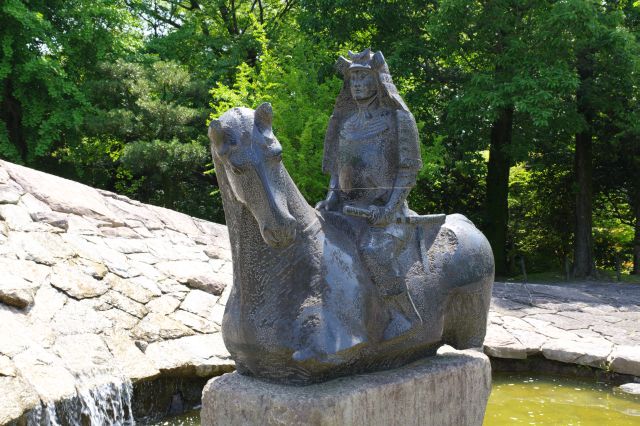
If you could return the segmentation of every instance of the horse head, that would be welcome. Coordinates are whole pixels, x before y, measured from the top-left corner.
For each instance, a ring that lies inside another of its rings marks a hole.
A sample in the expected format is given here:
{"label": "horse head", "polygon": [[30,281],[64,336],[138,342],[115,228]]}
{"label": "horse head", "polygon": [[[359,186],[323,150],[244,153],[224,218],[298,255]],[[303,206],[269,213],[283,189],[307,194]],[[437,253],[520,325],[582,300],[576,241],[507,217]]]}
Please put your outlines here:
{"label": "horse head", "polygon": [[272,131],[273,112],[270,103],[263,103],[255,111],[247,108],[234,108],[226,112],[218,119],[211,122],[208,133],[211,143],[211,149],[217,174],[222,173],[228,184],[230,195],[239,203],[249,210],[257,222],[263,239],[270,247],[281,248],[290,246],[296,239],[296,220],[290,212],[286,195],[288,175],[282,163],[282,148]]}

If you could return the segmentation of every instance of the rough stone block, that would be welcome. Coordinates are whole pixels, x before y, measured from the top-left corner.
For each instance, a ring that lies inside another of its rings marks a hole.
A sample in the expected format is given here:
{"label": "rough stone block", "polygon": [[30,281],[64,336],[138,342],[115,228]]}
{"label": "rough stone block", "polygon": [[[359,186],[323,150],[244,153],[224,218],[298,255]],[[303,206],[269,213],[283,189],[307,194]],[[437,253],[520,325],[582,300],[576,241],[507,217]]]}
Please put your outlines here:
{"label": "rough stone block", "polygon": [[610,369],[615,372],[619,373],[628,374],[636,376],[640,376],[640,347],[632,346],[616,346],[610,356]]}
{"label": "rough stone block", "polygon": [[438,356],[424,359],[398,369],[343,378],[323,383],[301,387],[274,384],[241,375],[235,372],[210,380],[204,389],[201,416],[202,426],[223,425],[368,425],[423,425],[452,426],[481,425],[490,391],[491,381],[490,365],[487,356],[472,350],[460,351],[444,348]]}

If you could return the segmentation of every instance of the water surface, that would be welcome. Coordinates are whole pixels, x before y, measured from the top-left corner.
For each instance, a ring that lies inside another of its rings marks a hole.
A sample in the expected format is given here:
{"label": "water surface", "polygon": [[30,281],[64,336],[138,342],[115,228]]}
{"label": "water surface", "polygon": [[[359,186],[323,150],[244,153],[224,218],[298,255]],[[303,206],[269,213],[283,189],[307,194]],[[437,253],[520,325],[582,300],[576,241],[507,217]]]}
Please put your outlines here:
{"label": "water surface", "polygon": [[[550,426],[640,426],[640,397],[624,394],[616,390],[614,386],[592,380],[550,376],[519,374],[494,373],[492,391],[488,404],[483,426],[539,425]],[[184,415],[156,423],[155,426],[200,426],[199,411],[194,411]]]}
{"label": "water surface", "polygon": [[605,426],[611,425],[620,426],[630,425],[635,426],[640,425],[640,397],[622,393],[613,386],[593,380],[548,376],[517,374],[494,373],[492,390],[485,417],[484,426],[520,425]]}

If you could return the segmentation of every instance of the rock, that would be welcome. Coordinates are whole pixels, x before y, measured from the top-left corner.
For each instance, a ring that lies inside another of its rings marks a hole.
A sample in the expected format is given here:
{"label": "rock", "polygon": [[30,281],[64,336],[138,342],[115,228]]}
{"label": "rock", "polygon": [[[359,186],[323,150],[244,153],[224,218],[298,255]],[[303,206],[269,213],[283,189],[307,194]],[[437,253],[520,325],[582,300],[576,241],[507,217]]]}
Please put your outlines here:
{"label": "rock", "polygon": [[99,254],[108,270],[117,275],[123,278],[129,278],[141,275],[141,272],[131,265],[127,257],[123,254],[104,245],[99,247]]}
{"label": "rock", "polygon": [[54,212],[47,204],[39,200],[29,193],[25,193],[21,198],[19,204],[25,208],[31,216],[34,221],[36,220],[33,216],[58,215],[66,218],[66,215],[59,213]]}
{"label": "rock", "polygon": [[82,258],[78,258],[68,261],[67,264],[72,268],[96,279],[97,280],[101,280],[108,274],[108,270],[104,264],[87,259]]}
{"label": "rock", "polygon": [[135,301],[116,291],[110,289],[101,299],[108,304],[129,314],[141,319],[146,315],[148,311],[144,305]]}
{"label": "rock", "polygon": [[137,222],[136,226],[141,226],[147,229],[147,231],[155,229],[162,229],[164,226],[154,213],[144,205],[114,198],[104,199],[112,211],[116,212],[118,216],[125,219],[125,226],[128,221],[135,221]]}
{"label": "rock", "polygon": [[575,341],[559,340],[553,339],[544,343],[542,350],[543,355],[548,359],[563,362],[590,366],[600,368],[605,368],[608,356],[612,348],[612,344],[603,339],[600,339]]}
{"label": "rock", "polygon": [[191,290],[188,294],[180,306],[180,308],[205,318],[209,318],[219,298],[203,291],[199,290]]}
{"label": "rock", "polygon": [[72,299],[68,299],[67,303],[54,315],[52,322],[52,326],[54,330],[61,334],[99,333],[112,327],[112,322],[97,312],[87,304],[82,303]]}
{"label": "rock", "polygon": [[204,252],[209,258],[214,259],[231,260],[231,254],[229,249],[225,247],[215,246],[208,246],[203,249]]}
{"label": "rock", "polygon": [[640,395],[640,383],[627,383],[620,386],[619,387],[619,388],[622,392],[627,393],[633,395]]}
{"label": "rock", "polygon": [[539,334],[534,331],[530,330],[510,329],[510,332],[515,339],[523,346],[528,356],[536,355],[541,352],[541,348],[546,341],[546,337]]}
{"label": "rock", "polygon": [[15,377],[16,373],[15,367],[11,359],[6,356],[2,355],[0,355],[0,376],[11,377]]}
{"label": "rock", "polygon": [[345,425],[407,425],[436,426],[481,425],[491,386],[490,364],[486,356],[472,350],[445,354],[422,360],[398,369],[343,378],[324,383],[300,387],[272,384],[234,372],[210,380],[204,389],[201,416],[202,426],[225,425]]}
{"label": "rock", "polygon": [[217,304],[214,308],[211,314],[210,319],[220,326],[222,325],[222,320],[225,310],[225,305],[219,304]]}
{"label": "rock", "polygon": [[76,379],[64,366],[61,360],[56,356],[40,348],[33,348],[18,355],[13,358],[17,369],[22,377],[32,385],[40,398],[45,403],[51,403],[71,398],[76,394]]}
{"label": "rock", "polygon": [[[0,424],[8,425],[22,417],[24,413],[31,410],[40,405],[40,400],[36,392],[31,385],[22,378],[18,377],[6,377],[0,376],[0,395],[2,395],[0,406]],[[26,424],[26,420],[25,422],[21,424]]]}
{"label": "rock", "polygon": [[145,242],[139,239],[135,239],[125,238],[120,237],[118,238],[104,238],[103,241],[111,248],[121,253],[125,254],[144,253],[148,253],[149,250]]}
{"label": "rock", "polygon": [[132,331],[132,335],[134,338],[148,342],[154,342],[163,339],[174,339],[185,336],[190,336],[196,333],[181,323],[164,315],[153,313],[148,313],[136,326]]}
{"label": "rock", "polygon": [[67,234],[90,235],[97,235],[101,233],[94,221],[89,220],[80,216],[74,215],[72,214],[67,217]]}
{"label": "rock", "polygon": [[173,312],[177,309],[181,302],[180,300],[172,296],[168,295],[163,295],[163,296],[155,298],[146,305],[149,312],[165,315],[167,315]]}
{"label": "rock", "polygon": [[9,182],[10,178],[10,177],[5,168],[5,162],[0,160],[0,183],[5,183]]}
{"label": "rock", "polygon": [[69,230],[69,226],[68,215],[63,214],[55,212],[37,212],[35,213],[31,213],[30,215],[33,221],[38,222],[43,222],[48,224],[54,227],[59,228],[65,231]]}
{"label": "rock", "polygon": [[34,343],[31,337],[32,333],[23,319],[23,316],[18,316],[9,308],[0,305],[0,354],[13,358],[16,355],[28,350]]}
{"label": "rock", "polygon": [[152,343],[147,346],[144,354],[153,360],[156,367],[165,373],[190,375],[195,374],[202,377],[209,377],[215,374],[232,371],[235,365],[224,344],[221,333],[197,335],[159,342]]}
{"label": "rock", "polygon": [[41,284],[48,283],[48,276],[50,273],[50,268],[45,265],[38,264],[32,261],[14,259],[0,258],[0,271],[2,271],[6,274],[11,274],[22,278],[34,284]]}
{"label": "rock", "polygon": [[72,265],[58,264],[52,268],[51,281],[52,286],[62,291],[71,297],[78,299],[91,298],[100,296],[106,293],[109,289],[108,283],[103,280],[98,280],[93,277],[82,272],[77,269],[72,267]]}
{"label": "rock", "polygon": [[29,260],[44,265],[51,266],[61,259],[65,259],[73,255],[73,251],[64,245],[60,236],[54,233],[42,232],[13,232],[10,238],[10,242],[19,250],[18,257],[25,260]]}
{"label": "rock", "polygon": [[613,371],[619,373],[628,374],[636,376],[640,376],[640,346],[632,346],[622,345],[614,348],[609,358],[609,368]]}
{"label": "rock", "polygon": [[488,328],[484,343],[484,350],[487,355],[498,358],[521,359],[527,359],[527,350],[515,337],[500,326],[493,326]]}
{"label": "rock", "polygon": [[136,326],[140,320],[140,319],[128,313],[116,308],[104,310],[101,314],[110,321],[112,322],[114,331],[118,331],[129,330]]}
{"label": "rock", "polygon": [[23,309],[33,304],[33,300],[35,293],[37,290],[37,286],[19,277],[5,273],[5,274],[0,281],[0,302],[21,309]]}
{"label": "rock", "polygon": [[133,254],[128,254],[127,256],[132,262],[143,263],[148,265],[152,265],[156,264],[159,260],[157,257],[149,253],[131,253]]}
{"label": "rock", "polygon": [[130,280],[126,280],[113,274],[108,274],[104,279],[104,280],[110,288],[133,300],[142,304],[146,304],[154,297],[154,293],[148,290],[144,287],[136,284]]}
{"label": "rock", "polygon": [[17,204],[20,199],[23,192],[18,189],[15,185],[7,184],[0,184],[0,204]]}
{"label": "rock", "polygon": [[227,285],[230,285],[232,282],[232,277],[217,274],[216,276],[204,275],[196,276],[189,279],[186,283],[190,288],[198,289],[203,291],[217,296],[221,295]]}
{"label": "rock", "polygon": [[10,176],[28,192],[49,206],[52,210],[111,221],[115,215],[107,207],[102,196],[94,189],[76,182],[50,175],[28,168],[5,162],[4,164]]}
{"label": "rock", "polygon": [[203,333],[211,333],[220,331],[220,327],[213,321],[194,314],[190,312],[180,309],[168,316],[182,323],[192,329],[198,332]]}
{"label": "rock", "polygon": [[105,340],[116,362],[120,367],[128,376],[134,382],[146,379],[150,379],[158,376],[160,372],[154,365],[152,361],[146,356],[127,335],[121,334],[113,334],[105,337]]}
{"label": "rock", "polygon": [[173,230],[189,235],[199,235],[201,232],[199,228],[195,225],[194,221],[191,217],[184,214],[161,207],[150,205],[146,207],[155,214],[165,226]]}
{"label": "rock", "polygon": [[118,238],[122,238],[130,240],[141,238],[140,234],[133,230],[123,226],[118,227],[106,227],[100,228],[101,232],[104,236]]}
{"label": "rock", "polygon": [[4,220],[10,229],[16,231],[31,229],[33,222],[30,216],[25,208],[11,204],[0,204],[0,219]]}
{"label": "rock", "polygon": [[145,275],[140,276],[131,278],[128,281],[133,285],[141,288],[145,290],[150,293],[154,297],[158,297],[162,295],[162,293],[159,287],[154,280],[150,278]]}
{"label": "rock", "polygon": [[77,334],[61,336],[56,340],[53,350],[56,355],[61,359],[69,372],[76,376],[81,376],[85,377],[109,374],[115,374],[115,366],[112,355],[103,339],[98,334]]}
{"label": "rock", "polygon": [[64,306],[68,299],[65,295],[48,284],[47,284],[40,287],[35,296],[33,308],[29,312],[32,321],[38,321],[44,323],[49,323],[57,312]]}
{"label": "rock", "polygon": [[184,297],[191,289],[188,287],[179,283],[175,280],[171,279],[164,279],[157,282],[158,286],[162,292],[166,294],[168,293],[172,294],[175,293],[184,293],[180,300],[184,299]]}
{"label": "rock", "polygon": [[216,271],[209,262],[193,261],[183,261],[177,261],[161,262],[155,265],[159,270],[168,276],[175,278],[179,282],[194,288],[200,289],[212,294],[220,295],[227,283],[220,281],[217,277]]}

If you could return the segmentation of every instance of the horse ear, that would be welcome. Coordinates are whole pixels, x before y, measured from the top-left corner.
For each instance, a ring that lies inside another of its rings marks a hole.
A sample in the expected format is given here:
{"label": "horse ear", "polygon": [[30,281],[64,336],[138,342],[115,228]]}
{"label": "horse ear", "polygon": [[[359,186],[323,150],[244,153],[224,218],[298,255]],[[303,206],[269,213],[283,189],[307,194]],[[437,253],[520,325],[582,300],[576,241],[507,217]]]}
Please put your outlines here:
{"label": "horse ear", "polygon": [[211,143],[211,147],[220,155],[224,154],[223,153],[224,141],[225,134],[222,125],[220,121],[215,119],[210,122],[208,131],[208,135]]}
{"label": "horse ear", "polygon": [[261,131],[271,130],[272,128],[273,113],[271,103],[265,102],[260,105],[255,111],[255,123]]}

